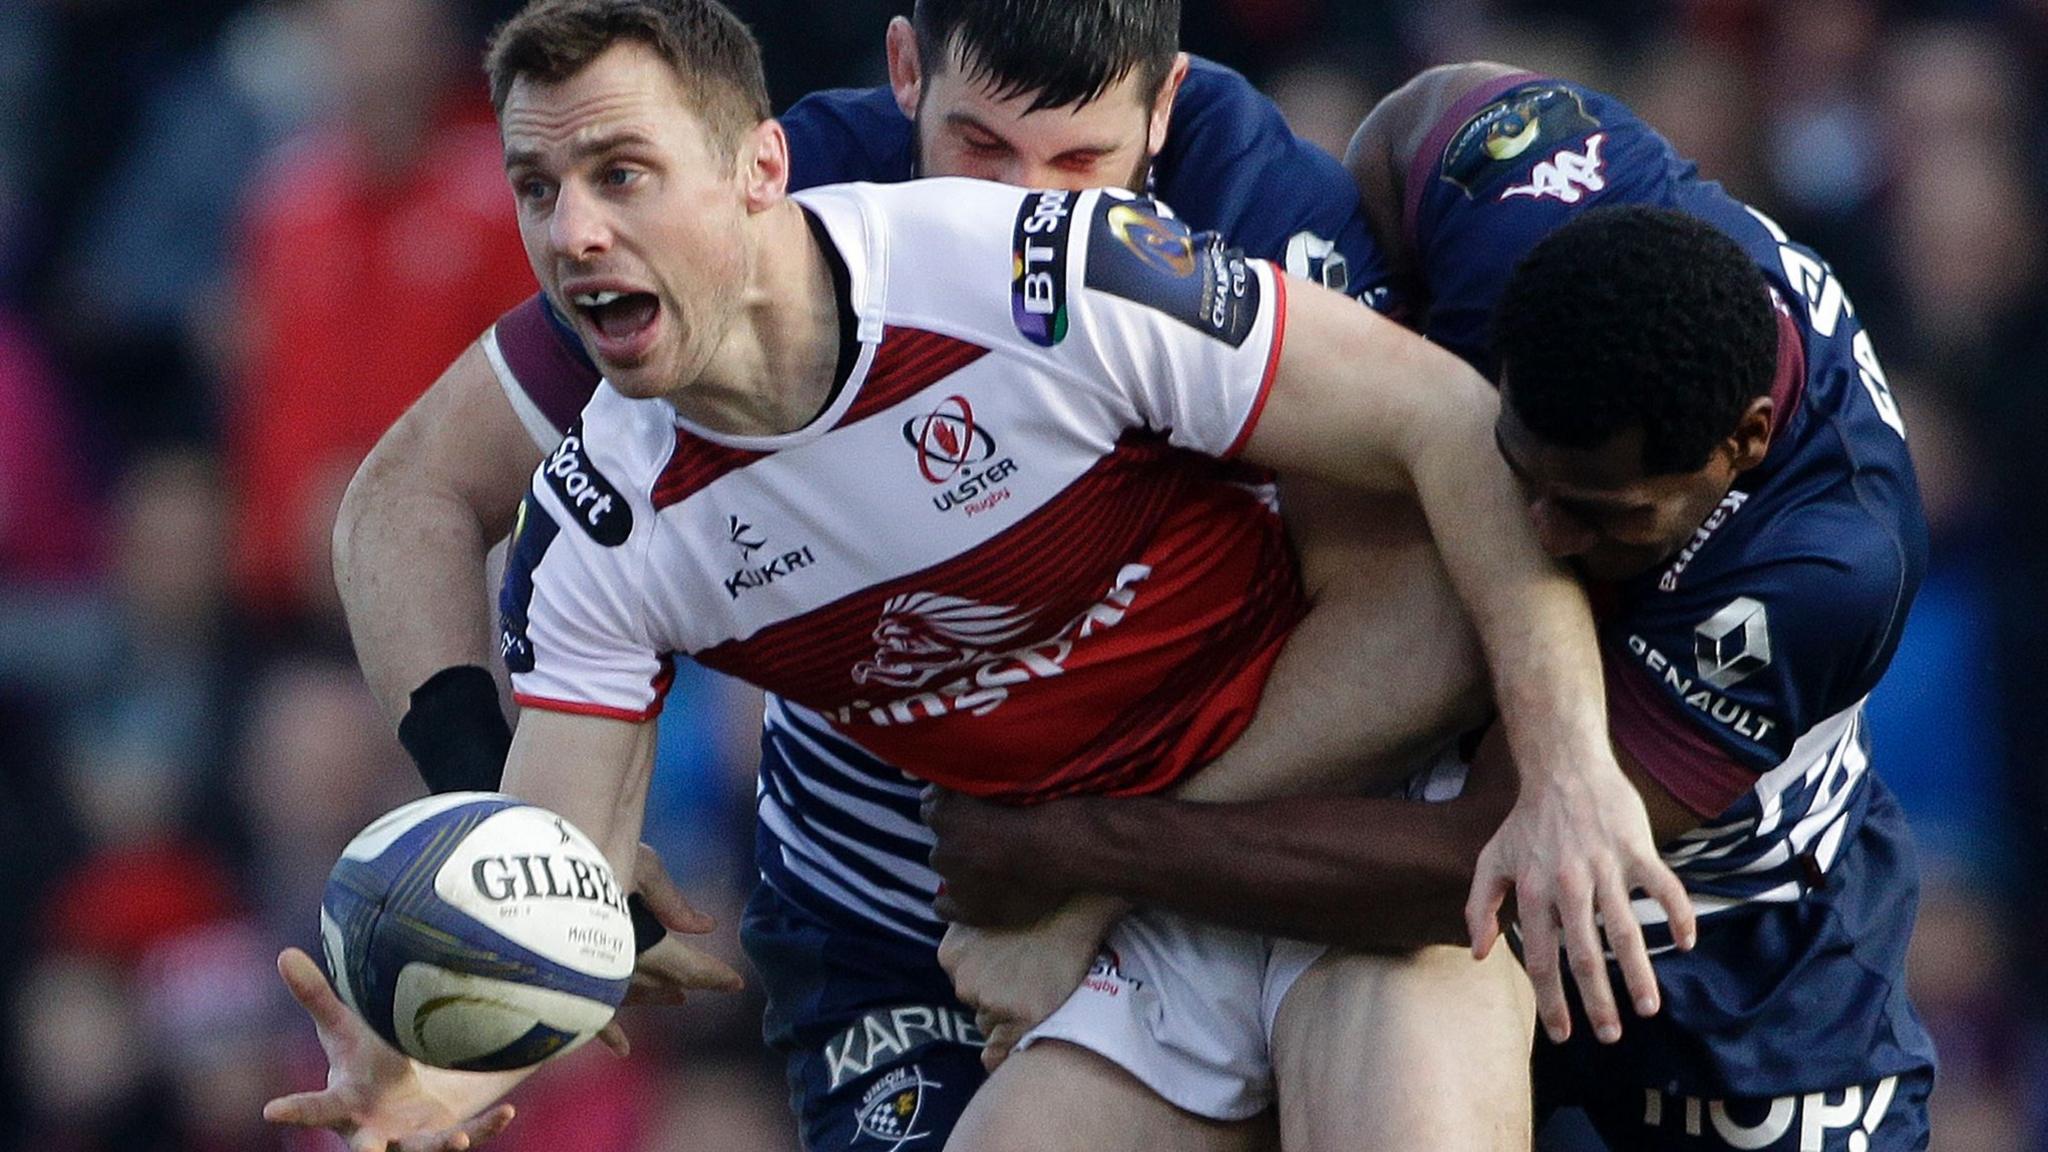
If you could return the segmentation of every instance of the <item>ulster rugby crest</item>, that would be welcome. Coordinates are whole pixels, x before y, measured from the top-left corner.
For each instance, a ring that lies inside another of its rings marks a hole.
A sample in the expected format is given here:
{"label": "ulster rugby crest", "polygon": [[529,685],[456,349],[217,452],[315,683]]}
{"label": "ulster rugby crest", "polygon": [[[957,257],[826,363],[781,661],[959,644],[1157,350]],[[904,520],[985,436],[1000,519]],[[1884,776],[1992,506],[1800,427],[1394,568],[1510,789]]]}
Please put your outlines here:
{"label": "ulster rugby crest", "polygon": [[917,1128],[925,1089],[941,1087],[938,1082],[925,1080],[918,1065],[898,1068],[882,1078],[867,1091],[856,1114],[856,1144],[864,1136],[888,1146],[888,1152],[895,1152],[910,1143],[930,1136],[929,1129],[921,1130]]}

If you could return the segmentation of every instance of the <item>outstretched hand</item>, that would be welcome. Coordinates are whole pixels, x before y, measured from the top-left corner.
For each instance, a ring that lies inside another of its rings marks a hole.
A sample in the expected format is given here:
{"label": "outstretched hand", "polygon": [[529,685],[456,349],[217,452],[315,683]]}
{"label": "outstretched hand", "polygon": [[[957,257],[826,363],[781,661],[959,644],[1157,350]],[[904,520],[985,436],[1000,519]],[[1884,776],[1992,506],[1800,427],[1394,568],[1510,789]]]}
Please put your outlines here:
{"label": "outstretched hand", "polygon": [[1526,968],[1535,992],[1539,1017],[1554,1043],[1566,1040],[1572,1031],[1559,958],[1564,953],[1597,1038],[1605,1044],[1619,1040],[1622,1026],[1609,977],[1601,933],[1620,968],[1638,1016],[1653,1016],[1661,1007],[1657,983],[1632,905],[1631,891],[1643,890],[1664,909],[1676,946],[1689,950],[1695,938],[1694,914],[1688,893],[1658,853],[1641,797],[1618,767],[1525,782],[1514,807],[1481,853],[1465,912],[1476,958],[1485,959],[1499,935],[1499,910],[1511,891],[1515,898]]}
{"label": "outstretched hand", "polygon": [[278,971],[296,1000],[313,1020],[329,1065],[327,1085],[323,1090],[288,1095],[269,1101],[262,1110],[265,1120],[284,1125],[332,1130],[346,1140],[352,1152],[458,1152],[483,1144],[503,1130],[515,1114],[510,1104],[499,1104],[466,1119],[433,1092],[421,1078],[413,1061],[384,1042],[363,1020],[342,1003],[315,962],[302,950],[288,949],[278,957]]}

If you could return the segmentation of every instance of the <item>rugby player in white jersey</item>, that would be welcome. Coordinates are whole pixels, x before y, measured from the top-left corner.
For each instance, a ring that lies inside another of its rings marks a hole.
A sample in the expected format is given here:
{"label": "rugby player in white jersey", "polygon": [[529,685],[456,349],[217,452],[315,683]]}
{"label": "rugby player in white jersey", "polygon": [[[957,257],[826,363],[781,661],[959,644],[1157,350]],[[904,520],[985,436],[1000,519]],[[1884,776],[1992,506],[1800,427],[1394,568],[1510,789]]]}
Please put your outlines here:
{"label": "rugby player in white jersey", "polygon": [[[799,402],[795,405],[795,409],[803,407],[805,402],[818,399],[816,397],[811,397],[807,398],[799,398]],[[1282,375],[1283,380],[1289,377],[1288,364],[1284,361]],[[749,221],[752,222],[752,215],[758,215],[771,216],[774,214],[763,211],[756,213],[750,211]],[[807,416],[816,409],[816,405],[812,404],[809,411],[800,414],[803,416]],[[1282,462],[1285,461],[1284,453],[1286,450],[1284,446],[1279,449],[1282,454]],[[1309,472],[1315,472],[1316,468],[1304,468],[1303,470]],[[785,209],[781,214],[786,217],[790,215]],[[1255,437],[1254,445],[1255,451],[1258,446],[1258,441]],[[1283,388],[1279,394],[1283,395],[1287,392]],[[784,412],[783,415],[786,416],[791,412]],[[1262,427],[1269,427],[1269,425],[1262,425]],[[789,409],[793,412],[794,408]],[[1271,416],[1267,417],[1270,421]],[[752,206],[750,202],[750,210]]]}

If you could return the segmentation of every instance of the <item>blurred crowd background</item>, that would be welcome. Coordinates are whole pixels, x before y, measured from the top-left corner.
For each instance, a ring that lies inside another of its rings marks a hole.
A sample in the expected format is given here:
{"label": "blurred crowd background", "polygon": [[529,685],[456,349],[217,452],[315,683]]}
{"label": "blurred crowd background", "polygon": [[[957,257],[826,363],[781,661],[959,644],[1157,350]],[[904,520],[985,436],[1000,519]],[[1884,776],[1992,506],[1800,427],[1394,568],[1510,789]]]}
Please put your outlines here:
{"label": "blurred crowd background", "polygon": [[[198,1152],[336,1146],[266,1129],[257,1112],[270,1094],[318,1084],[324,1062],[270,967],[281,943],[313,944],[320,887],[337,850],[372,816],[422,789],[356,674],[329,576],[327,536],[341,487],[377,435],[499,312],[531,293],[478,68],[482,38],[511,0],[5,0],[0,3],[0,703],[0,1006],[0,1148]],[[1242,68],[1276,98],[1298,131],[1337,153],[1374,99],[1425,64],[1483,56],[1545,69],[1617,91],[1718,178],[1830,257],[1870,328],[1904,408],[1936,538],[1934,563],[1895,666],[1873,703],[1878,765],[1912,813],[1928,873],[1912,979],[1945,1061],[1934,1102],[1937,1150],[2048,1149],[2048,939],[2040,916],[2048,849],[2048,504],[2034,472],[2048,420],[2048,0],[1522,0],[1186,0],[1185,47]],[[629,1016],[634,1058],[587,1050],[528,1086],[507,1150],[791,1149],[779,1067],[762,1053],[752,995]],[[723,921],[712,946],[737,960],[732,927],[747,886],[757,700],[688,668],[667,712],[651,834],[688,890]],[[813,88],[882,82],[882,26],[907,0],[738,0],[762,38],[778,108]]]}

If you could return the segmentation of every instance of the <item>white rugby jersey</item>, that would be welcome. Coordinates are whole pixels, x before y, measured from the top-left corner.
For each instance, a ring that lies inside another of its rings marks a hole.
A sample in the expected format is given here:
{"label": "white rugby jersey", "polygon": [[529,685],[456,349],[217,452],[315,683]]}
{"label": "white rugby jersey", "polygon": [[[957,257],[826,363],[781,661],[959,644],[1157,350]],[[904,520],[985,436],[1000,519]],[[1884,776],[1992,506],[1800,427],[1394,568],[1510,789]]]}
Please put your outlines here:
{"label": "white rugby jersey", "polygon": [[1282,345],[1285,278],[1123,193],[1035,192],[959,179],[901,185],[823,187],[795,197],[822,225],[845,265],[845,298],[861,347],[833,403],[804,429],[772,437],[734,437],[689,424],[666,401],[631,401],[604,385],[536,477],[520,518],[502,601],[502,645],[520,704],[644,721],[658,712],[676,653],[778,693],[857,746],[917,776],[979,795],[1152,792],[1221,752],[1248,722],[1268,668],[1305,603],[1264,474],[1229,462],[1258,419]]}

